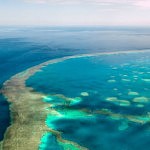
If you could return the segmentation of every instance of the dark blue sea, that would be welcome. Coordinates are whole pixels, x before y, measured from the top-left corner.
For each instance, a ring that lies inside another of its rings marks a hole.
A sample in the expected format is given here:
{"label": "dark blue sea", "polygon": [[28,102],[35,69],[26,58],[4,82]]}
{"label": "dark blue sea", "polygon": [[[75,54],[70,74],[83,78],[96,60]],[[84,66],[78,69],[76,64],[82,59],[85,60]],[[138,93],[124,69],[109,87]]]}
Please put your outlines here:
{"label": "dark blue sea", "polygon": [[[110,149],[110,146],[117,150],[123,145],[122,150],[130,149],[141,149],[145,145],[149,146],[149,138],[150,136],[145,129],[147,129],[147,123],[144,127],[137,124],[134,121],[130,123],[130,118],[124,121],[123,119],[115,121],[114,114],[126,114],[132,118],[131,115],[140,116],[149,112],[149,104],[137,103],[140,99],[140,98],[132,100],[137,97],[142,97],[149,98],[149,83],[149,74],[144,73],[149,71],[149,55],[141,54],[127,54],[129,55],[105,56],[68,60],[54,65],[47,66],[41,73],[43,76],[36,74],[28,80],[27,85],[33,87],[38,91],[51,95],[60,94],[78,99],[79,102],[70,106],[69,110],[63,107],[65,111],[55,105],[55,109],[62,113],[68,112],[67,118],[57,119],[53,121],[53,127],[57,130],[64,132],[64,138],[74,141],[93,150],[105,149],[104,150]],[[64,56],[92,53],[133,50],[141,50],[139,51],[150,49],[150,28],[134,27],[1,27],[0,30],[0,86],[13,75],[30,67],[54,58],[60,58]],[[4,97],[1,94],[0,99],[0,140],[2,140],[5,132],[10,123],[9,110],[9,105]],[[100,116],[96,113],[96,118],[86,118],[79,109],[85,109],[95,114],[95,112],[103,109],[103,114],[108,114],[111,116]],[[68,117],[75,113],[79,113],[83,117],[72,120]],[[142,141],[142,144],[137,144],[136,141]],[[143,130],[142,134],[137,132],[139,130]],[[136,85],[136,78],[140,78]],[[93,134],[99,131],[101,134]],[[42,77],[47,80],[38,79]],[[47,122],[52,119],[47,118]],[[133,134],[133,138],[128,138]],[[61,149],[58,145],[56,149]],[[107,139],[110,144],[109,146],[107,143]],[[76,128],[76,132],[72,130]],[[130,142],[127,138],[131,139]],[[47,147],[48,150],[52,149]],[[125,100],[122,102],[119,100]],[[86,142],[90,140],[90,143]],[[110,110],[113,114],[109,112]]]}

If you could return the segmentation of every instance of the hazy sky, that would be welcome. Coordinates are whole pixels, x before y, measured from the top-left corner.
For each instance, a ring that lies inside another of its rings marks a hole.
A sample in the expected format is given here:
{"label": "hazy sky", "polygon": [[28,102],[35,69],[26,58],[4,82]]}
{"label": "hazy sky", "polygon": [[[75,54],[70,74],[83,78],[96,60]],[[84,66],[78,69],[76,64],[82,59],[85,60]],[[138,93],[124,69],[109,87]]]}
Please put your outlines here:
{"label": "hazy sky", "polygon": [[109,26],[114,25],[123,25],[150,26],[150,0],[0,0],[0,25],[57,25],[105,25]]}

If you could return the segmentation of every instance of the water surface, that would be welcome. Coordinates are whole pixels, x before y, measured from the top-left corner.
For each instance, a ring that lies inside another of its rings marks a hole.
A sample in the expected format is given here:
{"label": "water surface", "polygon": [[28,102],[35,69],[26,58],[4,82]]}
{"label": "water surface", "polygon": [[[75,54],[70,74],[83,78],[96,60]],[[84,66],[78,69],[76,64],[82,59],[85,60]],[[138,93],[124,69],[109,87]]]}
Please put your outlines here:
{"label": "water surface", "polygon": [[[42,100],[53,105],[49,109],[55,109],[60,114],[59,116],[50,114],[45,119],[48,127],[63,133],[63,138],[77,143],[91,150],[108,150],[112,148],[116,150],[124,150],[128,149],[131,150],[135,149],[140,150],[144,146],[146,150],[149,150],[150,128],[149,124],[150,118],[150,102],[150,57],[149,53],[140,54],[142,53],[132,54],[128,54],[108,55],[87,57],[79,58],[75,58],[56,63],[45,67],[39,72],[28,79],[26,83],[28,87],[33,87],[35,91],[41,92],[46,95]],[[52,134],[51,136],[47,136],[46,145],[43,149],[51,150],[50,145],[51,147]],[[59,150],[59,143],[55,141],[54,145],[57,145]]]}

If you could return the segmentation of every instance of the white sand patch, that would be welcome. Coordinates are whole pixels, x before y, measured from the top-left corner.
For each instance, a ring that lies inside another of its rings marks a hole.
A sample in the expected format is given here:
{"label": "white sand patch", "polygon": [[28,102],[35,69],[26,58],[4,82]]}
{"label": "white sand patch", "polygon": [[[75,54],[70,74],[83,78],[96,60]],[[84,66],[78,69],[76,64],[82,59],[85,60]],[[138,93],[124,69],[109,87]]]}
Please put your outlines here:
{"label": "white sand patch", "polygon": [[136,106],[140,108],[143,108],[145,106],[142,104],[137,104]]}
{"label": "white sand patch", "polygon": [[144,74],[144,72],[139,72],[139,74]]}
{"label": "white sand patch", "polygon": [[117,97],[109,97],[105,99],[108,101],[113,101],[117,100]]}
{"label": "white sand patch", "polygon": [[111,83],[115,83],[117,81],[115,80],[108,80],[107,82]]}
{"label": "white sand patch", "polygon": [[145,103],[149,102],[149,99],[146,97],[137,97],[133,99],[133,102],[141,103]]}
{"label": "white sand patch", "polygon": [[129,106],[130,104],[131,103],[127,100],[121,100],[116,97],[110,97],[106,98],[106,101],[109,101],[117,105],[122,106]]}
{"label": "white sand patch", "polygon": [[76,97],[72,99],[70,103],[70,105],[73,105],[81,102],[82,100],[82,98],[80,97]]}
{"label": "white sand patch", "polygon": [[122,76],[127,77],[129,75],[124,75]]}
{"label": "white sand patch", "polygon": [[89,93],[87,92],[81,92],[80,95],[83,96],[89,96]]}
{"label": "white sand patch", "polygon": [[112,89],[115,91],[118,91],[118,89],[116,88]]}
{"label": "white sand patch", "polygon": [[122,81],[129,82],[132,80],[126,79],[122,79]]}
{"label": "white sand patch", "polygon": [[44,101],[52,101],[54,99],[48,96],[42,96]]}
{"label": "white sand patch", "polygon": [[127,93],[129,94],[127,95],[135,96],[140,95],[138,94],[140,93],[131,91]]}
{"label": "white sand patch", "polygon": [[146,82],[150,82],[150,79],[141,79]]}
{"label": "white sand patch", "polygon": [[115,70],[119,69],[116,67],[111,68],[114,70]]}

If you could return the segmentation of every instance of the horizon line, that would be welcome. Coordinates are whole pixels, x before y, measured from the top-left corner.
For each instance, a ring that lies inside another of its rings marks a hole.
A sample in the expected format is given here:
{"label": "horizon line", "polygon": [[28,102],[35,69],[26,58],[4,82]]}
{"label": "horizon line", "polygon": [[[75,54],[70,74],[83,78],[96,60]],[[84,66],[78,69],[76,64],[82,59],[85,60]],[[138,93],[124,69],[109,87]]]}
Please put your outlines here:
{"label": "horizon line", "polygon": [[38,25],[24,24],[25,25],[21,24],[15,24],[17,25],[12,24],[6,25],[8,24],[4,25],[0,24],[0,27],[143,27],[150,28],[150,25],[78,25],[74,24],[70,25]]}

